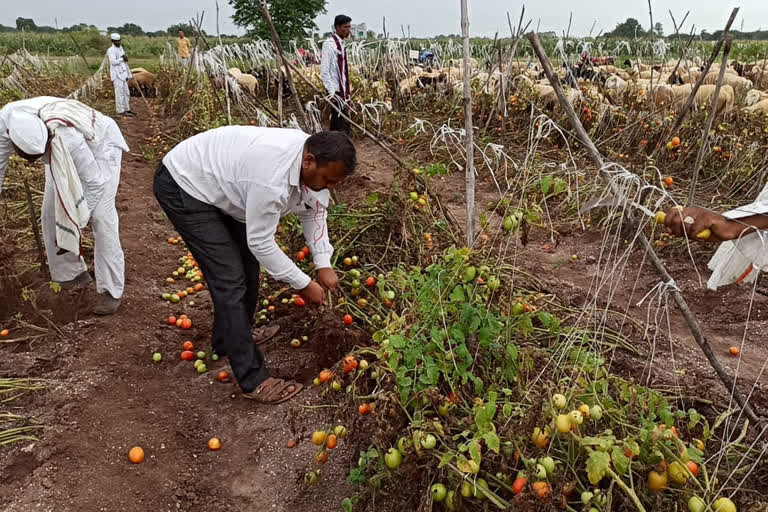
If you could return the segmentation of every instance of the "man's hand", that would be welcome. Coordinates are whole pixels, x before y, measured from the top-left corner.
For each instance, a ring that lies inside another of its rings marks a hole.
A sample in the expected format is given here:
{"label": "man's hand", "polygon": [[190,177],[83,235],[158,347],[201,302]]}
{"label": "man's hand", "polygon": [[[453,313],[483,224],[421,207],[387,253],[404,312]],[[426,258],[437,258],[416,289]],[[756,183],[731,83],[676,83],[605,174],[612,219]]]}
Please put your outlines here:
{"label": "man's hand", "polygon": [[129,61],[128,60],[128,57],[124,55],[122,56],[124,57],[122,57],[125,62]]}
{"label": "man's hand", "polygon": [[319,283],[329,290],[334,291],[337,289],[339,280],[333,269],[329,268],[321,268],[317,270],[316,277],[317,282]]}
{"label": "man's hand", "polygon": [[708,228],[711,232],[711,236],[706,240],[718,242],[737,239],[744,229],[743,225],[720,215],[698,207],[689,207],[685,208],[672,208],[666,215],[664,225],[667,232],[677,236],[686,236],[692,240],[702,240],[695,236]]}
{"label": "man's hand", "polygon": [[312,304],[325,304],[325,291],[323,287],[317,281],[313,280],[309,284],[308,286],[298,292],[302,295],[302,296]]}

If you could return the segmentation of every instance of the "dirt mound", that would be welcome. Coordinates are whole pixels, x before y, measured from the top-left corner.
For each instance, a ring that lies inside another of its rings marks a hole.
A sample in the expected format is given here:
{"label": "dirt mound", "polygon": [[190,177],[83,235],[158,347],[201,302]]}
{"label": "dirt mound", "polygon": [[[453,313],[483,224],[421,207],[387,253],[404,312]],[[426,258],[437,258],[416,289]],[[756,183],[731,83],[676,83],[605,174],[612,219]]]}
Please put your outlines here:
{"label": "dirt mound", "polygon": [[344,325],[339,316],[330,312],[322,313],[316,320],[313,331],[312,349],[316,356],[319,364],[324,367],[329,367],[335,364],[354,348],[368,345],[371,336],[357,327]]}

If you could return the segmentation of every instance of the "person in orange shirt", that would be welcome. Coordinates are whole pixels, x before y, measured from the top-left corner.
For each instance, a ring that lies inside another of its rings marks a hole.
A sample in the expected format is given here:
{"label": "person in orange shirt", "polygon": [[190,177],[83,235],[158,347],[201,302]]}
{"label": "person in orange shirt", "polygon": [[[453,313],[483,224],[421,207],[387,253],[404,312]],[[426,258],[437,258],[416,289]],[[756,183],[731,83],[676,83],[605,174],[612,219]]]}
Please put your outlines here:
{"label": "person in orange shirt", "polygon": [[191,54],[191,46],[189,41],[182,30],[179,30],[178,34],[177,45],[177,54],[180,59],[182,64],[187,65]]}

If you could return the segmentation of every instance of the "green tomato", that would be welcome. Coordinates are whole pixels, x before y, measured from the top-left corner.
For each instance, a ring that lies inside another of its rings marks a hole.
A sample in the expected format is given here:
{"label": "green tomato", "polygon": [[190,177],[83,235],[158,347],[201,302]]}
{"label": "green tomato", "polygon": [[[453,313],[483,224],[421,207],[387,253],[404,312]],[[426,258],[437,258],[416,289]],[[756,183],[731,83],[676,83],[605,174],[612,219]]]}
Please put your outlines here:
{"label": "green tomato", "polygon": [[472,266],[465,266],[462,271],[462,281],[466,283],[473,281],[475,279],[477,272],[476,267]]}
{"label": "green tomato", "polygon": [[430,450],[436,447],[437,440],[435,436],[431,434],[427,434],[426,436],[421,439],[421,444],[422,448],[429,450]]}
{"label": "green tomato", "polygon": [[214,361],[217,361],[219,358],[218,354],[214,353],[211,355],[211,359]]}
{"label": "green tomato", "polygon": [[553,404],[556,408],[561,410],[567,407],[567,400],[565,396],[559,393],[552,396],[552,400]]}
{"label": "green tomato", "polygon": [[201,373],[205,373],[207,370],[207,368],[205,364],[203,363],[204,364],[200,364],[197,368],[197,372],[203,374]]}
{"label": "green tomato", "polygon": [[590,409],[590,418],[595,419],[593,420],[599,421],[602,417],[602,408],[598,405],[593,405]]}
{"label": "green tomato", "polygon": [[551,476],[554,472],[555,468],[555,460],[551,457],[547,456],[540,459],[540,464],[545,468],[547,476]]}
{"label": "green tomato", "polygon": [[456,498],[455,496],[455,492],[451,490],[447,494],[444,503],[447,509],[452,512],[456,510],[457,504]]}
{"label": "green tomato", "polygon": [[366,370],[369,366],[369,364],[367,360],[363,359],[359,361],[359,367],[361,371],[364,370]]}
{"label": "green tomato", "polygon": [[414,191],[411,191],[409,195],[409,196],[412,201],[416,201],[418,198],[418,193]]}
{"label": "green tomato", "polygon": [[468,481],[464,480],[461,484],[460,489],[460,493],[463,497],[468,498],[472,496],[473,492],[473,487]]}
{"label": "green tomato", "polygon": [[441,483],[437,483],[432,485],[430,489],[432,496],[434,502],[441,502],[445,499],[447,494],[447,490],[445,486]]}
{"label": "green tomato", "polygon": [[475,486],[475,494],[478,499],[485,499],[488,495],[487,491],[489,490],[489,486],[485,480],[481,478],[477,478]]}
{"label": "green tomato", "polygon": [[388,450],[384,457],[386,466],[392,470],[397,470],[402,462],[402,456],[401,452],[397,449],[393,447]]}
{"label": "green tomato", "polygon": [[707,508],[706,503],[700,498],[696,496],[691,496],[688,501],[688,508],[689,512],[704,512]]}
{"label": "green tomato", "polygon": [[524,311],[524,308],[521,302],[515,302],[512,307],[511,311],[512,315],[517,316],[521,315]]}
{"label": "green tomato", "polygon": [[583,491],[581,494],[581,500],[583,505],[588,505],[591,501],[595,495],[591,492],[587,491]]}
{"label": "green tomato", "polygon": [[438,414],[442,417],[446,417],[451,413],[453,404],[449,403],[451,402],[447,402],[439,405],[437,409],[438,409]]}
{"label": "green tomato", "polygon": [[360,286],[360,282],[358,279],[354,279],[351,284],[352,287],[355,288],[359,288]]}
{"label": "green tomato", "polygon": [[580,411],[576,410],[574,410],[569,413],[572,423],[572,424],[581,425],[583,422],[583,415]]}
{"label": "green tomato", "polygon": [[152,357],[153,361],[156,363],[161,361],[162,360],[162,356],[161,353],[157,352],[155,352]]}
{"label": "green tomato", "polygon": [[176,294],[171,294],[170,299],[170,300],[172,303],[176,303],[180,302],[180,297]]}
{"label": "green tomato", "polygon": [[542,480],[546,479],[547,475],[547,471],[545,467],[541,464],[539,463],[540,464],[536,464],[536,476],[538,480]]}
{"label": "green tomato", "polygon": [[349,272],[350,275],[354,278],[358,279],[361,275],[360,271],[356,269],[351,269]]}
{"label": "green tomato", "polygon": [[352,263],[354,264],[358,263],[359,259],[357,255],[351,257]]}
{"label": "green tomato", "polygon": [[384,293],[385,298],[389,300],[394,300],[396,296],[395,292],[391,290],[390,290]]}
{"label": "green tomato", "polygon": [[196,357],[201,360],[205,358],[206,355],[204,351],[199,351],[196,353]]}
{"label": "green tomato", "polygon": [[340,391],[342,386],[340,382],[338,380],[334,380],[332,383],[331,388],[332,386],[333,391]]}
{"label": "green tomato", "polygon": [[268,307],[270,305],[269,300],[265,299],[262,302],[263,307]]}
{"label": "green tomato", "polygon": [[500,287],[501,283],[498,277],[494,276],[490,276],[488,279],[487,284],[488,289],[494,291],[498,289]]}
{"label": "green tomato", "polygon": [[556,428],[560,434],[567,434],[571,430],[572,422],[570,415],[564,414],[559,414],[556,419]]}
{"label": "green tomato", "polygon": [[716,512],[736,512],[737,509],[733,501],[728,498],[722,497],[717,499],[714,503],[712,508]]}
{"label": "green tomato", "polygon": [[513,230],[515,226],[516,223],[512,216],[506,216],[503,220],[502,227],[505,232],[509,232]]}
{"label": "green tomato", "polygon": [[169,301],[171,298],[171,294],[169,293],[163,293],[161,296],[162,300]]}

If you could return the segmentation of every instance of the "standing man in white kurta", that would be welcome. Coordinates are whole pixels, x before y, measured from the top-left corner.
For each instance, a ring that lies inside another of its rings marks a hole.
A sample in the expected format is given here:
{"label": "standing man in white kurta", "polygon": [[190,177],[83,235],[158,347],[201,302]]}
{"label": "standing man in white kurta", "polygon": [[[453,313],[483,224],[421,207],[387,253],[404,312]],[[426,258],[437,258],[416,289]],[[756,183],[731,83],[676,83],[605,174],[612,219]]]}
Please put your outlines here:
{"label": "standing man in white kurta", "polygon": [[[252,336],[251,327],[258,302],[260,264],[273,278],[287,283],[311,303],[324,303],[325,289],[335,290],[339,281],[331,266],[332,247],[326,224],[326,210],[330,189],[355,170],[356,162],[355,147],[347,136],[337,132],[322,132],[311,136],[299,130],[242,126],[226,126],[201,133],[182,142],[167,153],[155,175],[154,190],[156,198],[203,271],[214,305],[213,350],[228,357],[235,377],[246,397],[265,403],[278,403],[293,397],[303,387],[298,383],[269,376],[263,356]],[[305,274],[278,246],[275,236],[281,217],[289,213],[297,213],[316,268],[315,280]]]}
{"label": "standing man in white kurta", "polygon": [[91,278],[80,252],[81,228],[90,220],[94,238],[94,262],[97,290],[100,295],[93,312],[104,315],[113,314],[119,307],[124,288],[124,255],[120,244],[118,216],[115,204],[115,197],[119,183],[122,153],[129,150],[116,123],[110,118],[77,101],[51,97],[38,97],[9,103],[0,110],[0,193],[10,154],[14,152],[31,162],[41,159],[45,165],[45,186],[41,219],[43,235],[51,278],[66,289],[89,284]]}
{"label": "standing man in white kurta", "polygon": [[124,116],[134,116],[135,114],[130,108],[130,92],[127,82],[133,77],[127,62],[128,59],[121,45],[121,36],[115,32],[111,36],[112,45],[107,52],[107,56],[110,66],[110,76],[114,86],[115,100],[116,110],[117,114]]}
{"label": "standing man in white kurta", "polygon": [[[334,22],[334,32],[328,40],[324,42],[322,49],[321,72],[321,78],[328,94],[334,96],[340,109],[344,114],[348,116],[348,103],[350,99],[350,92],[349,70],[346,46],[344,40],[349,37],[351,29],[351,17],[344,15],[336,15]],[[350,126],[347,120],[333,107],[330,114],[330,130],[343,132],[349,134]]]}

